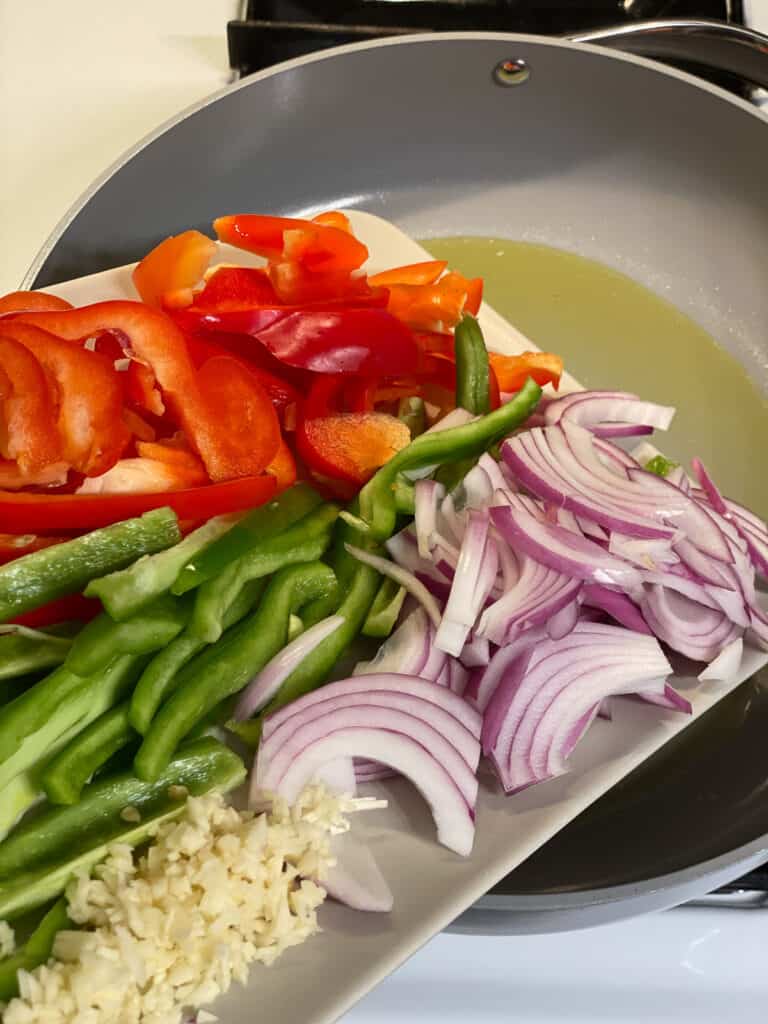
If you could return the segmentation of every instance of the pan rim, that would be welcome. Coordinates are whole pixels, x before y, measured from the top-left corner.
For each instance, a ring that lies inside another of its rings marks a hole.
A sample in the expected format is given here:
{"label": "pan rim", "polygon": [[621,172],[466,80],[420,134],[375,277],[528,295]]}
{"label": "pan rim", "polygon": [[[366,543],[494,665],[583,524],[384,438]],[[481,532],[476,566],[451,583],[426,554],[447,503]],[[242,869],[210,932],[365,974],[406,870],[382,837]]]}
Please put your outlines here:
{"label": "pan rim", "polygon": [[228,96],[262,81],[292,70],[349,54],[388,47],[456,42],[493,42],[541,46],[590,53],[601,58],[638,66],[689,85],[733,106],[768,126],[768,110],[764,111],[749,102],[704,79],[651,59],[594,44],[529,33],[478,32],[430,32],[351,43],[325,49],[276,64],[226,85],[167,119],[128,148],[99,175],[76,199],[53,228],[31,263],[19,287],[30,290],[42,266],[70,224],[96,193],[124,166],[152,143],[178,124],[200,111]]}
{"label": "pan rim", "polygon": [[[181,122],[232,94],[285,72],[349,54],[387,47],[455,42],[487,42],[509,45],[519,44],[589,53],[602,58],[637,66],[686,84],[732,106],[768,127],[768,113],[706,80],[651,59],[593,44],[527,33],[479,32],[436,32],[417,34],[346,44],[282,62],[227,85],[169,118],[122,153],[79,195],[51,231],[26,272],[20,288],[33,288],[35,279],[46,260],[71,223],[103,186],[138,154]],[[743,845],[709,860],[645,880],[597,889],[579,890],[567,893],[487,894],[473,905],[477,909],[503,912],[575,910],[621,902],[634,897],[672,890],[718,875],[718,885],[738,878],[750,862],[768,858],[768,832]]]}

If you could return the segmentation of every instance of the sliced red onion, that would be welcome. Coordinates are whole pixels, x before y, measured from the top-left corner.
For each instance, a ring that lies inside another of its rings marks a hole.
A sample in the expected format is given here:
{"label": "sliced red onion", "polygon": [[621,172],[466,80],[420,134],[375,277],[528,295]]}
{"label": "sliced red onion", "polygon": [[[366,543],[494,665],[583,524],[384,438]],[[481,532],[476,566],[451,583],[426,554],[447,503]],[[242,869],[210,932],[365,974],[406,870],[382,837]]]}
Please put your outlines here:
{"label": "sliced red onion", "polygon": [[685,495],[690,495],[692,487],[690,479],[682,466],[675,466],[669,472],[666,477],[668,482],[679,488]]}
{"label": "sliced red onion", "polygon": [[572,533],[560,527],[540,522],[527,513],[508,508],[493,508],[490,514],[497,529],[510,544],[541,563],[566,576],[591,582],[637,588],[640,582],[640,575],[637,569],[607,552],[595,542]]}
{"label": "sliced red onion", "polygon": [[680,556],[673,551],[672,540],[655,538],[636,538],[617,532],[612,532],[609,537],[608,551],[645,569],[654,570],[680,561]]}
{"label": "sliced red onion", "polygon": [[590,430],[597,436],[606,438],[632,436],[649,433],[656,429],[668,430],[676,409],[642,401],[636,396],[613,392],[587,391],[574,396],[570,395],[560,400],[564,405],[559,411],[557,402],[549,406],[545,413],[546,423],[557,423],[561,420],[574,423]]}
{"label": "sliced red onion", "polygon": [[346,542],[345,547],[346,551],[359,561],[375,569],[383,575],[392,579],[407,590],[424,608],[433,623],[437,626],[441,621],[441,612],[436,600],[423,583],[412,573],[393,562],[352,545]]}
{"label": "sliced red onion", "polygon": [[239,699],[234,712],[235,721],[245,721],[267,704],[279,689],[283,682],[300,663],[325,639],[337,630],[345,621],[342,615],[333,615],[315,624],[300,635],[281,650],[254,678],[245,688]]}
{"label": "sliced red onion", "polygon": [[733,640],[743,631],[733,624],[722,610],[709,608],[677,591],[653,584],[646,586],[641,608],[644,618],[655,634],[673,649],[694,660],[710,662]]}
{"label": "sliced red onion", "polygon": [[335,793],[355,796],[356,790],[356,778],[355,767],[351,758],[342,758],[322,766],[315,775],[314,781],[323,783],[328,789]]}
{"label": "sliced red onion", "polygon": [[612,698],[609,697],[602,700],[598,706],[597,713],[597,717],[607,721],[613,721],[613,715]]}
{"label": "sliced red onion", "polygon": [[551,425],[558,423],[571,406],[582,401],[586,398],[596,399],[597,398],[611,400],[639,400],[637,395],[628,392],[599,390],[579,390],[558,397],[547,403],[543,411],[543,417],[546,424]]}
{"label": "sliced red onion", "polygon": [[656,498],[661,510],[660,515],[685,533],[691,542],[712,557],[726,562],[730,562],[730,552],[725,536],[714,520],[698,503],[668,481],[652,473],[640,469],[627,471],[631,480]]}
{"label": "sliced red onion", "polygon": [[461,662],[456,659],[450,659],[449,666],[449,680],[448,685],[450,690],[460,696],[464,694],[469,677],[469,671]]}
{"label": "sliced red onion", "polygon": [[570,531],[579,535],[583,535],[584,533],[579,524],[578,519],[570,510],[559,508],[551,505],[547,507],[547,520],[554,523]]}
{"label": "sliced red onion", "polygon": [[502,542],[495,528],[492,528],[493,534],[497,541],[501,579],[501,587],[502,593],[512,589],[520,578],[521,569],[514,552],[506,543]]}
{"label": "sliced red onion", "polygon": [[637,468],[637,462],[630,453],[608,440],[592,436],[592,446],[595,454],[601,463],[618,474],[620,469]]}
{"label": "sliced red onion", "polygon": [[434,683],[440,686],[448,686],[450,677],[450,667],[449,663],[451,659],[447,658],[441,670],[434,680]]}
{"label": "sliced red onion", "polygon": [[[460,664],[468,668],[482,667],[488,664],[490,657],[490,647],[488,639],[476,633],[465,645],[461,653],[460,660]],[[456,659],[451,659],[452,663]]]}
{"label": "sliced red onion", "polygon": [[681,712],[688,715],[692,714],[692,707],[689,701],[684,697],[668,683],[665,684],[663,693],[644,691],[638,691],[636,696],[644,702],[656,705],[672,711]]}
{"label": "sliced red onion", "polygon": [[[321,765],[341,757],[370,757],[395,769],[410,779],[431,806],[439,841],[464,857],[471,852],[474,834],[473,811],[478,782],[462,757],[436,727],[403,711],[381,707],[362,706],[318,715],[311,701],[293,714],[293,729],[282,743],[274,745],[270,755],[257,758],[252,787],[252,798],[257,798],[262,790],[283,796],[289,803],[293,802]],[[422,682],[422,686],[460,700],[450,691]]]}
{"label": "sliced red onion", "polygon": [[547,633],[552,640],[560,640],[573,630],[579,618],[580,605],[578,600],[573,600],[551,616],[546,625]]}
{"label": "sliced red onion", "polygon": [[353,672],[354,676],[393,672],[411,676],[420,676],[431,654],[431,642],[429,622],[424,609],[418,606],[397,627],[378,649],[372,661],[358,663]]}
{"label": "sliced red onion", "polygon": [[764,650],[768,651],[768,614],[756,604],[750,607],[750,626],[748,637],[759,647]]}
{"label": "sliced red onion", "polygon": [[375,761],[355,758],[354,761],[356,783],[363,784],[377,782],[397,777],[397,772],[390,768]]}
{"label": "sliced red onion", "polygon": [[630,598],[623,594],[598,584],[585,584],[582,591],[582,595],[584,604],[604,611],[620,624],[638,633],[652,636],[652,632],[643,618],[639,608]]}
{"label": "sliced red onion", "polygon": [[451,691],[441,687],[426,685],[424,678],[389,672],[363,677],[351,677],[331,683],[298,699],[269,715],[264,720],[262,737],[265,742],[282,723],[314,705],[341,695],[365,693],[375,690],[411,695],[432,703],[448,712],[468,729],[474,737],[479,738],[482,724],[482,719],[479,713]]}
{"label": "sliced red onion", "polygon": [[509,483],[503,472],[502,466],[488,453],[484,453],[479,459],[477,464],[488,476],[492,485],[493,491],[500,490],[508,490]]}
{"label": "sliced red onion", "polygon": [[434,682],[438,679],[443,671],[449,656],[438,647],[435,642],[436,632],[430,624],[428,642],[428,651],[427,658],[419,674],[424,679]]}
{"label": "sliced red onion", "polygon": [[439,504],[445,496],[445,489],[443,485],[433,480],[424,479],[416,482],[414,490],[415,512],[415,523],[418,553],[423,558],[429,558],[432,548],[434,535],[437,529],[437,517]]}
{"label": "sliced red onion", "polygon": [[730,499],[724,498],[717,488],[701,462],[696,458],[694,466],[702,486],[702,490],[694,490],[694,495],[699,501],[708,505],[725,520],[731,524],[744,542],[754,568],[768,580],[768,525],[761,519],[749,510]]}
{"label": "sliced red onion", "polygon": [[[549,442],[550,435],[560,431],[560,427],[536,428],[522,432],[504,443],[502,447],[502,455],[509,468],[526,488],[541,498],[568,509],[606,528],[635,536],[671,538],[676,531],[661,523],[650,512],[646,515],[639,515],[627,510],[597,491],[593,474],[584,468],[567,448],[565,455],[554,455]],[[616,474],[616,480],[612,495],[618,499],[621,495],[621,478]],[[628,490],[628,481],[624,480],[623,490]],[[561,465],[564,458],[567,466]],[[631,504],[628,496],[625,503]]]}
{"label": "sliced red onion", "polygon": [[436,729],[452,749],[452,753],[446,755],[445,765],[457,765],[455,754],[463,760],[470,775],[458,768],[452,772],[469,802],[473,801],[474,785],[466,780],[476,772],[479,759],[479,746],[473,732],[449,711],[420,695],[436,685],[422,680],[421,693],[404,693],[388,689],[340,693],[315,702],[310,711],[306,709],[280,723],[263,741],[258,753],[265,765],[271,764],[278,750],[282,749],[307,719],[318,721],[324,716],[350,715],[362,708],[373,708],[384,711],[392,710],[410,716]]}
{"label": "sliced red onion", "polygon": [[729,589],[736,589],[732,566],[713,558],[704,553],[694,544],[686,538],[680,538],[674,545],[674,550],[684,564],[703,582]]}
{"label": "sliced red onion", "polygon": [[733,679],[736,675],[740,666],[743,652],[743,641],[742,637],[738,637],[725,646],[717,657],[712,660],[698,676],[699,681],[724,681]]}
{"label": "sliced red onion", "polygon": [[332,899],[356,910],[371,912],[389,913],[394,905],[392,893],[368,845],[361,842],[349,832],[332,836],[330,843],[331,853],[336,862],[323,878],[316,880]]}
{"label": "sliced red onion", "polygon": [[599,541],[606,541],[610,538],[608,532],[598,524],[593,522],[586,518],[581,516],[574,517],[581,532],[585,535]]}
{"label": "sliced red onion", "polygon": [[486,507],[492,498],[495,488],[491,478],[478,463],[466,474],[458,489],[460,496],[460,502],[465,508],[480,509]]}
{"label": "sliced red onion", "polygon": [[[566,769],[567,758],[596,715],[601,703],[606,697],[649,689],[663,694],[664,678],[672,671],[655,638],[639,635],[620,627],[580,622],[569,635],[559,641],[545,640],[533,649],[526,669],[509,675],[497,689],[491,702],[497,715],[501,712],[501,723],[490,750],[490,755],[506,791],[516,790],[563,773]],[[484,724],[483,745],[487,749],[488,731]]]}
{"label": "sliced red onion", "polygon": [[[537,627],[525,631],[508,644],[500,648],[495,652],[486,668],[472,675],[465,691],[465,699],[471,702],[483,715],[482,737],[485,754],[492,747],[502,719],[496,716],[494,709],[491,705],[494,695],[501,684],[509,685],[509,679],[519,671],[523,672],[534,647],[548,638],[544,627]],[[515,665],[520,658],[524,660],[522,667]]]}
{"label": "sliced red onion", "polygon": [[440,649],[454,656],[459,655],[492,587],[498,568],[498,554],[495,543],[488,536],[488,516],[486,512],[470,510],[449,599],[437,632],[435,643]]}

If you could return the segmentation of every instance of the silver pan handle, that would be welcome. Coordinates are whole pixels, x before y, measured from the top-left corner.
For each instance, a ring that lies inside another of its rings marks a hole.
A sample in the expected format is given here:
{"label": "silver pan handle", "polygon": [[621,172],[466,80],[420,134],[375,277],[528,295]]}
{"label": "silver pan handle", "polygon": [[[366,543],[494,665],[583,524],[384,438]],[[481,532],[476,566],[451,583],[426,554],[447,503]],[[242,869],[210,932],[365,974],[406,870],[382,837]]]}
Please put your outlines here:
{"label": "silver pan handle", "polygon": [[573,41],[598,44],[654,59],[669,59],[689,61],[717,70],[732,73],[748,82],[768,89],[768,36],[741,26],[710,19],[670,19],[645,21],[568,35]]}

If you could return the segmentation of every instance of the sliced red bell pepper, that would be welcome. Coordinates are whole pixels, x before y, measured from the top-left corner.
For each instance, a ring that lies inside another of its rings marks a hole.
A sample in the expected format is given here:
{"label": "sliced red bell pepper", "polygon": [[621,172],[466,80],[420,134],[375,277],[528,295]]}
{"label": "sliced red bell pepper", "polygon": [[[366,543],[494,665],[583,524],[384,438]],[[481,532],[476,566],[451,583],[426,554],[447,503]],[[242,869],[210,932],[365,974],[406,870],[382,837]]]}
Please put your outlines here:
{"label": "sliced red bell pepper", "polygon": [[217,247],[214,241],[196,230],[188,230],[176,236],[168,237],[148,253],[135,268],[132,275],[133,282],[143,301],[149,305],[160,308],[165,307],[176,308],[192,304],[195,288],[202,287],[202,279],[216,252]]}
{"label": "sliced red bell pepper", "polygon": [[342,211],[325,211],[312,218],[312,222],[324,226],[337,228],[346,232],[352,233],[352,227],[349,219]]}
{"label": "sliced red bell pepper", "polygon": [[411,331],[387,311],[380,309],[348,309],[336,311],[306,311],[293,313],[276,321],[270,326],[253,334],[277,359],[286,364],[320,373],[388,376],[411,372],[418,362],[418,347]]}
{"label": "sliced red bell pepper", "polygon": [[117,300],[99,303],[59,313],[51,312],[24,314],[20,319],[54,333],[60,337],[75,341],[92,335],[100,330],[118,330],[127,337],[130,348],[141,361],[150,367],[174,416],[195,450],[199,453],[212,480],[219,481],[246,475],[253,462],[248,452],[242,449],[240,436],[228,436],[218,411],[204,395],[182,333],[168,316],[141,303]]}
{"label": "sliced red bell pepper", "polygon": [[557,391],[563,370],[563,359],[555,354],[543,352],[526,352],[515,356],[502,355],[497,353],[489,353],[489,362],[496,375],[500,392],[509,393],[517,391],[523,386],[527,377],[531,377],[541,386],[551,383]]}
{"label": "sliced red bell pepper", "polygon": [[140,515],[154,508],[171,507],[180,519],[198,520],[220,514],[243,510],[261,505],[272,497],[276,490],[276,480],[272,475],[241,478],[210,485],[165,493],[112,494],[99,495],[20,493],[0,491],[0,520],[5,528],[14,531],[81,530],[99,527]]}
{"label": "sliced red bell pepper", "polygon": [[130,432],[134,437],[143,441],[153,442],[156,438],[156,430],[138,414],[134,410],[124,407],[122,411],[122,415],[123,421]]}
{"label": "sliced red bell pepper", "polygon": [[331,271],[319,273],[308,270],[295,261],[281,261],[269,265],[267,272],[279,303],[306,309],[310,304],[318,309],[324,304],[341,302],[349,306],[386,305],[387,293],[384,289],[373,290],[364,276],[352,276],[346,271]]}
{"label": "sliced red bell pepper", "polygon": [[235,267],[224,266],[217,269],[209,276],[203,289],[195,298],[193,305],[196,311],[208,311],[221,312],[246,309],[265,306],[270,307],[278,305],[278,298],[265,269],[261,268]]}
{"label": "sliced red bell pepper", "polygon": [[190,453],[179,453],[187,457],[176,460],[168,458],[157,459],[142,456],[120,459],[105,473],[98,477],[87,479],[77,491],[78,496],[125,494],[161,494],[167,492],[183,491],[204,486],[208,481],[204,468],[198,458]]}
{"label": "sliced red bell pepper", "polygon": [[275,477],[278,493],[290,487],[297,481],[297,466],[292,453],[286,442],[282,440],[276,456],[266,468],[266,472]]}
{"label": "sliced red bell pepper", "polygon": [[136,443],[137,454],[143,458],[164,462],[194,475],[198,479],[193,485],[206,483],[205,470],[198,456],[184,447],[165,441],[158,442],[141,440]]}
{"label": "sliced red bell pepper", "polygon": [[16,460],[21,476],[33,474],[62,459],[63,449],[55,418],[56,396],[39,361],[33,353],[21,343],[3,334],[3,325],[0,321],[0,453],[5,459]]}
{"label": "sliced red bell pepper", "polygon": [[64,622],[73,621],[81,621],[86,622],[96,617],[103,610],[100,600],[85,597],[79,594],[73,594],[56,600],[29,611],[11,620],[13,624],[23,625],[29,628],[42,628]]}
{"label": "sliced red bell pepper", "polygon": [[482,299],[482,279],[478,278],[470,280],[455,272],[450,272],[432,284],[395,284],[389,287],[389,297],[388,310],[414,329],[432,332],[456,325],[464,312],[476,313]]}
{"label": "sliced red bell pepper", "polygon": [[2,333],[28,349],[55,383],[58,394],[57,428],[62,444],[64,462],[87,475],[101,474],[118,459],[129,440],[129,433],[122,419],[122,389],[118,374],[110,360],[99,353],[75,346],[27,322],[26,318],[68,317],[80,311],[24,314],[2,326]]}
{"label": "sliced red bell pepper", "polygon": [[35,534],[0,534],[0,564],[5,564],[25,555],[70,539],[68,536],[43,536]]}
{"label": "sliced red bell pepper", "polygon": [[201,390],[211,409],[215,412],[226,437],[236,446],[239,453],[239,468],[247,475],[256,475],[265,469],[277,454],[281,439],[280,426],[276,411],[267,393],[252,370],[235,357],[224,355],[209,359],[199,367],[198,376]]}
{"label": "sliced red bell pepper", "polygon": [[157,382],[154,374],[150,368],[134,359],[131,359],[126,370],[121,376],[123,384],[125,398],[128,403],[159,417],[163,416],[165,412],[165,406],[160,390],[156,387]]}
{"label": "sliced red bell pepper", "polygon": [[246,214],[220,217],[212,224],[220,240],[264,257],[271,262],[289,261],[300,263],[307,269],[320,272],[357,270],[368,257],[368,249],[348,231],[307,220]]}
{"label": "sliced red bell pepper", "polygon": [[368,276],[368,283],[373,287],[384,287],[388,288],[395,285],[430,285],[435,283],[447,267],[447,261],[439,260],[433,260],[407,265]]}
{"label": "sliced red bell pepper", "polygon": [[9,293],[4,296],[0,297],[0,315],[14,314],[25,311],[41,311],[52,310],[59,311],[73,308],[70,302],[46,292],[21,290]]}
{"label": "sliced red bell pepper", "polygon": [[[206,361],[217,356],[224,356],[234,359],[254,375],[270,399],[282,423],[286,408],[301,400],[301,394],[293,385],[281,377],[255,365],[248,359],[206,339],[191,335],[186,338],[190,355],[196,367],[200,367]],[[251,351],[264,351],[248,337],[246,342]]]}
{"label": "sliced red bell pepper", "polygon": [[410,432],[405,424],[396,418],[384,413],[345,413],[335,411],[335,404],[339,398],[343,381],[333,376],[318,376],[306,400],[297,430],[297,445],[302,459],[312,471],[324,477],[362,484],[379,468],[410,442]]}

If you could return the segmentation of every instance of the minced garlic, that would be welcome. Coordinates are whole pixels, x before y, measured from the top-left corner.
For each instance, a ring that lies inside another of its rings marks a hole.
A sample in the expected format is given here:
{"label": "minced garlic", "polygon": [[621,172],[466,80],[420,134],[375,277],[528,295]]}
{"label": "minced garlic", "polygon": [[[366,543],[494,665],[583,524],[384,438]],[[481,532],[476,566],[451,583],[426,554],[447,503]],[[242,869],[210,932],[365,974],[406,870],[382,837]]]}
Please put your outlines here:
{"label": "minced garlic", "polygon": [[332,863],[329,836],[348,827],[344,812],[364,809],[353,800],[335,797],[319,786],[309,787],[292,808],[277,799],[263,814],[239,813],[216,794],[189,799],[184,818],[162,825],[153,844],[138,859],[126,845],[113,844],[105,861],[90,876],[82,875],[71,883],[67,892],[69,917],[84,930],[60,932],[55,942],[54,960],[32,972],[19,971],[20,996],[9,1003],[2,1019],[7,1024],[177,1024],[184,1009],[206,1005],[228,989],[233,981],[245,982],[251,962],[269,965],[287,948],[302,942],[318,930],[316,911],[326,894],[311,878],[322,878]]}

